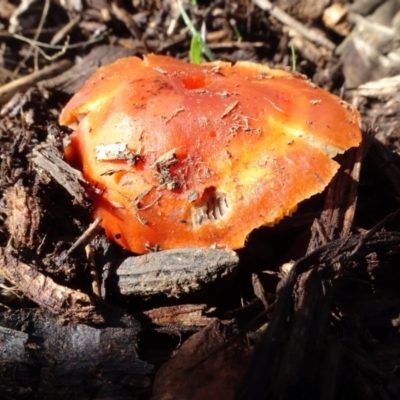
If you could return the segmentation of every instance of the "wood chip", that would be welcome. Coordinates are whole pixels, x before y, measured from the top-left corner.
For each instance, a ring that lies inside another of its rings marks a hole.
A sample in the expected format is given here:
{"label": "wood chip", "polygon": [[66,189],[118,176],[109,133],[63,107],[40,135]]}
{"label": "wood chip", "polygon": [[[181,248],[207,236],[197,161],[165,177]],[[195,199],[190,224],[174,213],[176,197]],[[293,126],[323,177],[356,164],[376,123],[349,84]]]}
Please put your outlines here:
{"label": "wood chip", "polygon": [[144,323],[142,324],[161,325],[176,325],[188,327],[203,327],[209,324],[212,320],[211,318],[203,315],[203,314],[207,309],[207,305],[203,304],[196,305],[190,304],[182,305],[158,308],[147,311],[141,313],[135,314],[135,318]]}
{"label": "wood chip", "polygon": [[32,160],[37,167],[49,173],[60,185],[64,187],[79,204],[84,207],[90,207],[90,203],[84,190],[80,183],[88,184],[82,176],[80,172],[76,170],[56,155],[55,151],[48,149],[33,149],[33,156]]}
{"label": "wood chip", "polygon": [[169,297],[177,297],[182,294],[195,292],[201,289],[206,285],[219,279],[232,276],[239,263],[238,256],[235,252],[228,250],[187,248],[163,251],[139,256],[129,257],[122,262],[117,271],[120,292],[124,295],[137,295],[146,297],[158,294],[163,294]]}

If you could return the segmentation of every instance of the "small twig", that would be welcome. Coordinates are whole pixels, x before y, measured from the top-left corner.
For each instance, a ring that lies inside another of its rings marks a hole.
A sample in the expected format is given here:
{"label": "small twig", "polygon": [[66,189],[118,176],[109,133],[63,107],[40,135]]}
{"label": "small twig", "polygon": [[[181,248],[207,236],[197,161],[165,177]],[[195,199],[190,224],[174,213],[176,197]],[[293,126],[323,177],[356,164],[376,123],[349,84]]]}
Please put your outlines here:
{"label": "small twig", "polygon": [[227,106],[223,113],[221,117],[221,119],[223,119],[236,107],[239,103],[239,101],[234,101],[234,102]]}
{"label": "small twig", "polygon": [[[43,10],[39,24],[39,25],[35,34],[34,39],[36,41],[39,37],[41,32],[42,32],[44,24],[48,15],[50,7],[50,0],[45,0],[45,4],[44,5]],[[39,68],[38,55],[39,53],[37,48],[35,48],[34,57],[34,68],[36,72]]]}
{"label": "small twig", "polygon": [[333,42],[326,38],[326,36],[320,31],[314,28],[307,27],[276,6],[267,0],[253,0],[254,3],[263,10],[267,11],[275,18],[283,24],[286,25],[295,30],[307,39],[319,45],[321,45],[331,50],[335,50],[336,46]]}
{"label": "small twig", "polygon": [[111,11],[114,16],[122,22],[123,22],[130,32],[132,36],[133,37],[139,40],[141,39],[141,33],[135,21],[129,13],[120,5],[118,0],[115,0],[111,2]]}
{"label": "small twig", "polygon": [[395,218],[400,212],[400,208],[395,211],[387,215],[384,219],[379,222],[364,234],[362,235],[362,239],[360,240],[358,244],[351,253],[350,255],[351,257],[357,254],[359,251],[371,237],[383,228],[387,223]]}
{"label": "small twig", "polygon": [[[45,2],[42,13],[40,21],[33,38],[32,43],[36,41],[39,37],[44,25],[50,6],[50,0],[45,0]],[[35,49],[35,71],[39,70],[38,69],[37,56],[37,48],[30,43],[30,47],[31,46],[23,60],[19,63],[15,71],[14,70],[14,74],[18,74],[18,73],[21,68],[30,57],[31,57],[33,49]]]}
{"label": "small twig", "polygon": [[81,247],[89,244],[100,231],[101,229],[101,224],[102,220],[99,216],[86,230],[75,242],[67,252],[66,255],[68,257],[76,250]]}
{"label": "small twig", "polygon": [[64,51],[77,48],[82,47],[101,41],[107,33],[106,31],[96,37],[83,42],[72,43],[74,44],[61,45],[51,44],[37,41],[30,39],[18,34],[13,34],[13,38],[20,40],[33,45],[33,46]]}
{"label": "small twig", "polygon": [[10,82],[0,87],[0,105],[5,104],[13,95],[19,91],[25,91],[31,87],[35,84],[39,82],[56,76],[70,68],[72,64],[69,60],[60,60],[62,61],[53,64],[33,73]]}
{"label": "small twig", "polygon": [[90,270],[90,274],[92,279],[92,286],[93,294],[98,297],[100,298],[101,296],[101,286],[99,277],[95,261],[94,252],[91,246],[89,244],[85,246],[85,251],[89,266]]}
{"label": "small twig", "polygon": [[165,123],[165,125],[172,120],[175,116],[184,111],[185,111],[185,108],[184,107],[180,107],[176,109],[175,109],[170,117],[166,119],[164,123]]}
{"label": "small twig", "polygon": [[76,24],[80,21],[81,17],[80,13],[73,18],[62,28],[54,35],[50,42],[51,45],[55,45],[65,38]]}

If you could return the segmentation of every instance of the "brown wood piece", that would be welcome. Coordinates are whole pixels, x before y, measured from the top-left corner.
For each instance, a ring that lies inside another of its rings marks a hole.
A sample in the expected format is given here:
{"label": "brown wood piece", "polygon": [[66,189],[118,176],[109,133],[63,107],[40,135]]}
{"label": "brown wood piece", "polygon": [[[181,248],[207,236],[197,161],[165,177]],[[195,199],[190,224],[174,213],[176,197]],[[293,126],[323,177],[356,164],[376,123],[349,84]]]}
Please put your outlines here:
{"label": "brown wood piece", "polygon": [[0,274],[24,293],[24,295],[42,307],[54,313],[75,321],[90,321],[98,323],[104,323],[103,317],[96,313],[94,305],[88,295],[68,288],[55,283],[51,278],[47,277],[31,266],[20,261],[16,258],[9,254],[3,253],[0,256]]}

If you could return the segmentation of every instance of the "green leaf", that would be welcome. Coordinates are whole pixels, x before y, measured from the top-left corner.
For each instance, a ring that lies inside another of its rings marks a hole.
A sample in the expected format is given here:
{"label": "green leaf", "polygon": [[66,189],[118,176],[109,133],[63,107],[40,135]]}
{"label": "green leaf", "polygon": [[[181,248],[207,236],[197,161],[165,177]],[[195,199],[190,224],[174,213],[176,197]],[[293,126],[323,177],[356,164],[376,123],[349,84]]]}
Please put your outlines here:
{"label": "green leaf", "polygon": [[201,49],[209,60],[211,61],[215,61],[215,56],[204,41],[200,34],[196,29],[185,10],[184,9],[181,0],[177,0],[177,3],[182,17],[186,25],[189,29],[193,38],[196,37],[198,38],[195,40],[199,40],[201,44]]}
{"label": "green leaf", "polygon": [[194,35],[191,40],[190,51],[190,59],[191,63],[196,64],[200,64],[202,61],[202,44],[201,39],[198,35]]}

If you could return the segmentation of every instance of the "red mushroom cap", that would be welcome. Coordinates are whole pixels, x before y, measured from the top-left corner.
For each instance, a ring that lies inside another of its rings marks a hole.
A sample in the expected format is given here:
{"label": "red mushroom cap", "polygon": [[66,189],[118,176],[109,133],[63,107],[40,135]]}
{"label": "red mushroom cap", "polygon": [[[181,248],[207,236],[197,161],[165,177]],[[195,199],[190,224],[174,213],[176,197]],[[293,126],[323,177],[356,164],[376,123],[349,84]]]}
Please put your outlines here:
{"label": "red mushroom cap", "polygon": [[95,218],[101,216],[107,236],[133,252],[145,254],[151,246],[166,249],[192,246],[205,247],[216,245],[236,249],[243,246],[247,236],[253,229],[263,225],[273,225],[296,209],[298,203],[323,190],[338,170],[338,165],[331,157],[361,143],[360,116],[354,107],[316,86],[300,75],[248,62],[239,62],[234,65],[222,62],[193,65],[169,57],[149,55],[144,60],[134,57],[120,60],[97,71],[67,105],[61,114],[60,123],[75,128],[65,155],[68,161],[80,165],[86,178],[97,190],[91,191]]}

